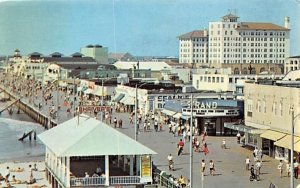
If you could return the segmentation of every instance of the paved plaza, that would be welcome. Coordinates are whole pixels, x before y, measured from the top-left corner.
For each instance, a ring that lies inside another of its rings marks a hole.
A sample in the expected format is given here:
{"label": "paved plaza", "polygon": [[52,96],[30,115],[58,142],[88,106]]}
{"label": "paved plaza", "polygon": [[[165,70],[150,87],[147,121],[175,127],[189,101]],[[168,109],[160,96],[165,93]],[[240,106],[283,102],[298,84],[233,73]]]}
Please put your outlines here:
{"label": "paved plaza", "polygon": [[[269,187],[271,182],[281,188],[289,187],[290,183],[290,178],[286,177],[286,170],[284,167],[284,177],[280,178],[279,170],[277,168],[279,161],[264,155],[261,172],[261,181],[249,182],[249,171],[245,171],[245,160],[248,155],[253,162],[252,150],[243,147],[236,143],[236,137],[226,137],[208,136],[206,140],[209,151],[209,153],[205,156],[203,152],[193,154],[193,187],[197,188],[201,188],[203,183],[203,187],[215,188],[224,187],[241,187],[245,188],[262,187]],[[141,131],[138,135],[138,141],[142,143],[157,152],[158,154],[153,156],[154,164],[160,169],[172,174],[177,178],[181,175],[189,179],[189,164],[190,159],[189,148],[189,143],[187,142],[184,148],[184,155],[177,156],[177,143],[181,137],[175,137],[168,131],[168,127],[163,127],[162,131],[155,132],[151,124],[151,130],[146,132]],[[52,107],[57,105],[57,95],[59,98],[59,103],[61,107],[58,114],[60,123],[70,118],[74,117],[73,110],[68,114],[67,109],[71,107],[63,105],[65,96],[74,99],[74,95],[69,95],[64,92],[53,89],[51,92],[53,97],[46,105],[45,101],[42,98],[42,92],[38,90],[35,100],[35,104],[42,104],[41,112],[47,116]],[[123,123],[123,127],[117,129],[130,137],[134,138],[134,125],[129,123],[129,113],[119,113],[113,112],[112,118],[122,119]],[[168,167],[167,155],[171,153],[173,155],[175,164],[174,165],[175,171],[169,172]],[[216,171],[216,175],[214,176],[209,175],[209,160],[214,160]],[[200,162],[203,158],[206,163],[206,168],[203,182],[200,173]],[[10,88],[12,84],[22,84],[17,81],[11,81],[9,78],[3,84],[5,84],[6,88]],[[223,138],[225,138],[227,143],[228,149],[221,149],[221,143]],[[30,98],[22,95],[21,100],[30,103]],[[295,179],[295,185],[299,185],[300,181]],[[31,100],[32,107],[39,108],[35,105],[33,105]],[[99,113],[96,118],[101,119]],[[75,103],[76,107],[78,104],[78,99]],[[15,112],[12,116],[18,116]],[[30,92],[30,86],[28,90]]]}

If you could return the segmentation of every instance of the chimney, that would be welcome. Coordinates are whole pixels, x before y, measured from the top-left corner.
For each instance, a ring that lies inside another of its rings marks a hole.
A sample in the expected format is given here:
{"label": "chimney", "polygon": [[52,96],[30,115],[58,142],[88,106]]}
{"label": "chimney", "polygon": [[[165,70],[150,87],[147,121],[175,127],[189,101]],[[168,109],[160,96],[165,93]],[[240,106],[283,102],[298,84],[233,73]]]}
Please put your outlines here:
{"label": "chimney", "polygon": [[206,29],[204,29],[204,37],[207,37],[208,35],[208,30]]}
{"label": "chimney", "polygon": [[290,18],[289,17],[285,17],[284,22],[284,27],[288,29],[290,29],[289,26],[290,22]]}

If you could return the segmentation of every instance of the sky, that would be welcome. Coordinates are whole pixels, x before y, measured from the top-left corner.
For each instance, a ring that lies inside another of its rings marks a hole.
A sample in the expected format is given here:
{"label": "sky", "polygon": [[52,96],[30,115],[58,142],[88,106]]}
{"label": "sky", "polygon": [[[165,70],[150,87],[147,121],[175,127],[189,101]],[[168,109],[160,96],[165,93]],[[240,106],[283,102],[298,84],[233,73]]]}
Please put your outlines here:
{"label": "sky", "polygon": [[17,47],[24,54],[28,54],[36,51],[46,55],[57,51],[67,55],[80,51],[80,48],[89,44],[99,44],[109,49],[109,52],[128,52],[134,55],[165,56],[178,56],[178,36],[194,30],[208,28],[209,21],[220,21],[220,18],[231,11],[239,16],[239,21],[269,22],[283,26],[285,16],[290,16],[291,38],[291,55],[300,55],[300,51],[299,47],[300,41],[300,4],[299,0],[149,0],[38,0],[32,1],[18,0],[14,1],[8,0],[0,1],[0,55],[11,55]]}

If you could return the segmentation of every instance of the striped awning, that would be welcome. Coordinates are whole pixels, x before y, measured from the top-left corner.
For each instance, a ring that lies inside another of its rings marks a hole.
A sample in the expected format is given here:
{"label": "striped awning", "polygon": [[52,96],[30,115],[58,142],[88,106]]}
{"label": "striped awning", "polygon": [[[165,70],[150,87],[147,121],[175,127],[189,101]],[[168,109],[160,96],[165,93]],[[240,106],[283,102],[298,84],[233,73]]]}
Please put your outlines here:
{"label": "striped awning", "polygon": [[134,105],[135,103],[134,98],[130,96],[126,96],[121,100],[120,101],[120,102],[126,105]]}
{"label": "striped awning", "polygon": [[115,95],[112,100],[112,101],[116,102],[120,102],[120,100],[126,95],[122,93],[118,93],[120,94]]}
{"label": "striped awning", "polygon": [[176,119],[180,119],[182,115],[182,113],[176,113],[176,114],[172,116]]}
{"label": "striped awning", "polygon": [[225,128],[230,128],[228,129],[236,130],[242,132],[253,134],[261,134],[265,132],[267,130],[262,129],[258,129],[251,127],[241,124],[238,124],[234,122],[225,122],[224,125]]}
{"label": "striped awning", "polygon": [[164,109],[161,111],[164,115],[165,114],[169,116],[172,116],[176,114],[176,112],[170,110]]}

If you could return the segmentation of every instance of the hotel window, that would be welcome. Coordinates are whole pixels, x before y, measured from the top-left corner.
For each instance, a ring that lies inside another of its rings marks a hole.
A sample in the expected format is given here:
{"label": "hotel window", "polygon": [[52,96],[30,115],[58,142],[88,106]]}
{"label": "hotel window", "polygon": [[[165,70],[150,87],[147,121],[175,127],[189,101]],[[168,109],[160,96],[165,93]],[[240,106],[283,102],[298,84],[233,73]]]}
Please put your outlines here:
{"label": "hotel window", "polygon": [[199,80],[197,80],[197,86],[196,86],[198,90],[199,88]]}
{"label": "hotel window", "polygon": [[247,115],[248,117],[252,117],[253,103],[252,99],[248,99],[247,102],[247,109],[246,107],[247,111]]}
{"label": "hotel window", "polygon": [[215,83],[215,77],[212,77],[212,82]]}
{"label": "hotel window", "polygon": [[208,77],[208,82],[211,82],[211,77]]}
{"label": "hotel window", "polygon": [[279,107],[280,112],[280,116],[283,116],[283,105],[281,101]]}
{"label": "hotel window", "polygon": [[266,102],[264,98],[263,103],[264,113],[266,113],[266,108],[267,110],[266,106]]}
{"label": "hotel window", "polygon": [[258,100],[257,105],[258,112],[261,112],[261,102],[262,101]]}
{"label": "hotel window", "polygon": [[224,81],[224,77],[221,77],[221,83],[225,82]]}

